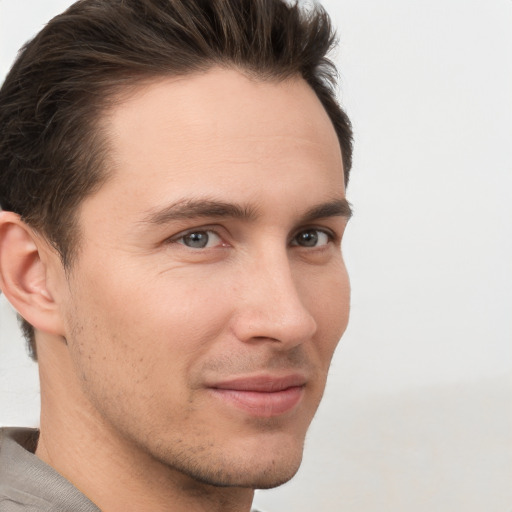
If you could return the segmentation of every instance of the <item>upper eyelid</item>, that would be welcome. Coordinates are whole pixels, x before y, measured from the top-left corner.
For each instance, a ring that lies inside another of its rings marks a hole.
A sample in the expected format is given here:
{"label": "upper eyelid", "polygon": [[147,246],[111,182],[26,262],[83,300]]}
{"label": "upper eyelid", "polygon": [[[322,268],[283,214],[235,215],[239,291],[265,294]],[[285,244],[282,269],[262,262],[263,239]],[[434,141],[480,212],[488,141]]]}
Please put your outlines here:
{"label": "upper eyelid", "polygon": [[307,226],[301,227],[292,232],[291,239],[292,239],[302,232],[311,230],[315,230],[327,234],[330,238],[334,239],[338,237],[340,235],[337,235],[336,231],[332,229],[325,226],[311,225],[312,226]]}
{"label": "upper eyelid", "polygon": [[210,226],[206,225],[208,226],[203,226],[186,229],[182,230],[177,233],[166,238],[166,241],[175,241],[180,239],[192,233],[199,232],[211,232],[220,237],[218,238],[223,238],[223,235],[219,231],[218,226],[214,227],[215,226]]}
{"label": "upper eyelid", "polygon": [[[169,247],[174,246],[187,250],[192,251],[197,254],[201,254],[207,251],[215,250],[219,248],[224,248],[230,245],[229,242],[226,242],[226,237],[218,233],[217,230],[209,228],[193,228],[191,229],[182,231],[163,240],[162,244],[160,245]],[[194,248],[186,244],[184,240],[186,236],[198,232],[214,234],[218,239],[213,246],[198,247]]]}

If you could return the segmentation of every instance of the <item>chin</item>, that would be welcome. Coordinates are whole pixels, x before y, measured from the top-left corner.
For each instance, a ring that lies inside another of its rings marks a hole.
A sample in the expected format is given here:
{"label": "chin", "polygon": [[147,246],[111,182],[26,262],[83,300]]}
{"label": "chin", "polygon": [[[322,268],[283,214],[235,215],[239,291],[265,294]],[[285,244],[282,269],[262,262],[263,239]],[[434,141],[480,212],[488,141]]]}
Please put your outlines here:
{"label": "chin", "polygon": [[201,483],[216,487],[233,487],[259,489],[269,489],[277,487],[287,482],[295,476],[301,464],[302,456],[298,460],[286,461],[272,459],[268,463],[264,464],[260,462],[254,464],[250,461],[246,461],[236,467],[234,465],[224,468],[219,467],[215,468],[196,468],[188,472],[188,476]]}
{"label": "chin", "polygon": [[271,472],[267,475],[263,475],[255,485],[251,486],[254,489],[269,489],[277,487],[282,485],[286,483],[293,478],[298,471],[300,467],[300,462],[293,467],[279,473]]}
{"label": "chin", "polygon": [[186,458],[161,460],[169,467],[180,472],[198,483],[216,487],[231,487],[261,489],[267,489],[277,487],[289,481],[297,472],[302,462],[303,448],[303,441],[294,443],[286,442],[271,446],[255,441],[254,445],[243,450],[239,447],[233,446],[224,451],[207,449]]}

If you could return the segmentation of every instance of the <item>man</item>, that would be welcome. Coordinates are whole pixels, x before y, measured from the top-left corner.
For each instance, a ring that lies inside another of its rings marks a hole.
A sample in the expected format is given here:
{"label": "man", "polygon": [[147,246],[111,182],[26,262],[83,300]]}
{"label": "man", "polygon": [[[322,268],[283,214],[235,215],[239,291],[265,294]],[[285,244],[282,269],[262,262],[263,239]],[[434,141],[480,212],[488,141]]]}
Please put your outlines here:
{"label": "man", "polygon": [[333,70],[325,56],[334,41],[328,17],[320,7],[310,12],[277,0],[82,0],[53,20],[24,48],[0,91],[0,287],[19,314],[33,354],[39,364],[41,387],[40,430],[4,429],[0,443],[0,510],[147,511],[250,511],[254,489],[277,486],[292,478],[300,465],[305,434],[321,398],[332,354],[348,322],[349,284],[339,245],[351,210],[344,195],[351,162],[351,131],[349,121],[334,99]]}

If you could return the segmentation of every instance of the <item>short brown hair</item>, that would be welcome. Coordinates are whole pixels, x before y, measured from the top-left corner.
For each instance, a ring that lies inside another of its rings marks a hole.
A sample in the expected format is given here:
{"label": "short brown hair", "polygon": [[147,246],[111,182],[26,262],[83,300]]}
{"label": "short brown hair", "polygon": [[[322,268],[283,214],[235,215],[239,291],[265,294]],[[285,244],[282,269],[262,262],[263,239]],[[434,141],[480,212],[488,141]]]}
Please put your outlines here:
{"label": "short brown hair", "polygon": [[[18,213],[25,222],[43,235],[58,251],[65,267],[70,265],[79,240],[75,211],[81,201],[101,186],[108,176],[104,163],[108,148],[106,139],[98,128],[100,116],[118,91],[153,77],[183,75],[206,70],[216,65],[236,68],[264,80],[281,80],[294,76],[302,76],[314,90],[331,119],[338,136],[342,152],[346,183],[351,169],[352,133],[348,118],[335,99],[336,70],[326,56],[336,40],[329,17],[323,8],[318,5],[308,10],[281,0],[80,0],[62,14],[56,17],[32,40],[24,46],[0,90],[0,207]],[[33,327],[21,318],[21,325],[32,355],[36,359]]]}

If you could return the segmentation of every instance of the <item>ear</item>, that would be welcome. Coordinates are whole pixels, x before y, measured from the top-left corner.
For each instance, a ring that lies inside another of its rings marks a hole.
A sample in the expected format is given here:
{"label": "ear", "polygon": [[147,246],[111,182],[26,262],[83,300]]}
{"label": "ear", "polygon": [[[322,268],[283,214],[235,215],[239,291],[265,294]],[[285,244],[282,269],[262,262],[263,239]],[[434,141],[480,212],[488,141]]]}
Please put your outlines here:
{"label": "ear", "polygon": [[60,335],[64,332],[59,310],[50,290],[48,279],[48,264],[50,258],[58,258],[54,250],[13,212],[0,212],[0,288],[8,300],[23,318],[33,325],[36,330],[40,330],[48,333]]}

